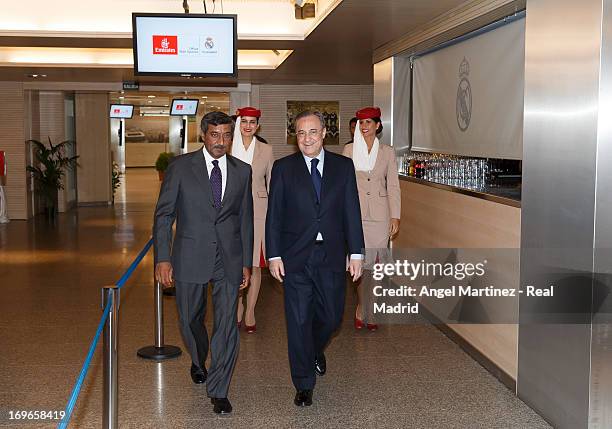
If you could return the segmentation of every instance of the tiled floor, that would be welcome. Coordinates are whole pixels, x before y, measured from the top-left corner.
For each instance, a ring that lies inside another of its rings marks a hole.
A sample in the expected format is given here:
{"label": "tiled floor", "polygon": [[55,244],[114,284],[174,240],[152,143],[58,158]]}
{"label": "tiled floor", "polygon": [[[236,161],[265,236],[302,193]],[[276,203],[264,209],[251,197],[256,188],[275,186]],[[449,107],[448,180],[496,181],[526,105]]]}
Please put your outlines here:
{"label": "tiled floor", "polygon": [[[119,421],[120,428],[264,427],[335,428],[548,428],[548,424],[438,330],[428,325],[384,326],[376,333],[357,332],[352,328],[353,296],[348,293],[344,326],[327,350],[328,374],[318,380],[313,407],[295,408],[288,368],[281,288],[265,277],[257,310],[257,334],[241,334],[240,354],[229,395],[235,410],[230,417],[216,417],[206,397],[205,387],[191,383],[188,355],[159,364],[136,357],[136,349],[153,343],[152,257],[149,253],[122,292],[120,320]],[[9,410],[63,410],[100,317],[100,288],[115,282],[149,238],[152,212],[159,184],[153,170],[129,170],[124,190],[119,190],[115,207],[87,207],[61,216],[54,227],[41,220],[0,225],[0,282],[3,294],[0,304],[0,427],[55,427],[57,422],[9,421]],[[71,428],[101,427],[102,393],[101,350],[99,346],[78,402]],[[178,329],[173,298],[165,297],[165,342],[183,347]]]}

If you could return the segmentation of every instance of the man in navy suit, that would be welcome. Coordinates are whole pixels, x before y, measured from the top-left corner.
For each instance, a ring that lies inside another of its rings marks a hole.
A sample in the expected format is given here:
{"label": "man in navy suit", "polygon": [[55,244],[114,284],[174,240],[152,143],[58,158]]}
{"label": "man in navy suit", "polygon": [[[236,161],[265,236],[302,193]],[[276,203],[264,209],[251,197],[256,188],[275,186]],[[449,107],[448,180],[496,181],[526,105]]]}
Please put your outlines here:
{"label": "man in navy suit", "polygon": [[296,391],[294,403],[299,406],[312,405],[312,393],[316,380],[316,374],[322,375],[327,371],[324,350],[333,333],[340,327],[345,301],[345,287],[346,255],[350,254],[349,270],[355,282],[361,275],[364,242],[354,166],[350,159],[322,149],[326,132],[324,117],[318,112],[305,111],[296,116],[296,134],[300,152],[283,158],[275,162],[272,170],[266,224],[266,247],[271,275],[283,283],[291,375]]}

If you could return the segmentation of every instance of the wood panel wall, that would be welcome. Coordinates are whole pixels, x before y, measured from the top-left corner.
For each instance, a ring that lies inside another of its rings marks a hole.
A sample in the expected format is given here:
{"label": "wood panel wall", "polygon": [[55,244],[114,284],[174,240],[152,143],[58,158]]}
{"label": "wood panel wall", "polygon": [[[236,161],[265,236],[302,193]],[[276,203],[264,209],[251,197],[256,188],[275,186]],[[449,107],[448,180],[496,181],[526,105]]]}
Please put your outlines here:
{"label": "wood panel wall", "polygon": [[[68,134],[66,129],[65,110],[65,94],[61,91],[39,91],[39,119],[40,139],[43,143],[47,144],[50,138],[54,145],[68,139]],[[66,212],[74,202],[67,184],[67,174],[63,180],[65,189],[58,193],[58,212]]]}
{"label": "wood panel wall", "polygon": [[[398,249],[403,248],[520,249],[520,223],[521,209],[411,182],[401,181],[402,202],[401,227],[399,235],[393,242],[393,248]],[[518,354],[518,324],[454,324],[448,326],[516,381],[517,376]],[[518,269],[509,267],[509,272],[503,273],[505,280],[517,287],[520,281]],[[518,321],[518,298],[512,304]]]}
{"label": "wood panel wall", "polygon": [[75,111],[77,151],[80,166],[77,170],[78,196],[78,204],[90,204],[109,203],[112,199],[111,174],[112,169],[110,139],[110,125],[108,115],[108,108],[109,102],[107,93],[75,93]]}
{"label": "wood panel wall", "polygon": [[0,149],[6,152],[8,171],[3,183],[7,202],[8,215],[10,219],[27,219],[29,203],[27,187],[26,162],[25,126],[27,121],[24,89],[22,82],[0,82],[0,97],[1,101],[0,108]]}
{"label": "wood panel wall", "polygon": [[251,96],[252,105],[262,110],[262,116],[260,122],[261,128],[260,135],[273,145],[274,156],[277,159],[295,152],[298,146],[286,144],[286,117],[287,111],[286,104],[287,100],[322,101],[338,101],[340,110],[340,144],[336,146],[326,146],[328,150],[341,153],[344,143],[351,139],[349,131],[348,122],[360,108],[371,105],[373,101],[373,85],[253,85]]}

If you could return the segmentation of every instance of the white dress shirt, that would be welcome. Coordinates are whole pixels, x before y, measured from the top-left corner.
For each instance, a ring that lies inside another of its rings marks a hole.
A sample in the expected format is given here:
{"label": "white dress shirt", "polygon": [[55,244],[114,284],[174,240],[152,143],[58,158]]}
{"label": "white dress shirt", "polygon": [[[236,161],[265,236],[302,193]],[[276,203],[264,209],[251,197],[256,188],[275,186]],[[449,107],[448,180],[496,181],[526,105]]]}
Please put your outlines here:
{"label": "white dress shirt", "polygon": [[[221,171],[222,179],[222,188],[221,199],[223,199],[225,191],[227,180],[227,159],[226,155],[221,156],[223,157],[218,158],[218,165]],[[212,162],[214,159],[207,150],[205,146],[202,149],[205,158],[209,179],[214,166]]]}
{"label": "white dress shirt", "polygon": [[[321,175],[321,178],[323,178],[324,155],[325,151],[321,150],[319,154],[315,157],[320,161],[317,165],[317,169]],[[311,161],[315,158],[311,158],[305,155],[303,156],[310,176],[311,173],[311,165],[312,167]],[[351,254],[349,259],[363,259],[363,254]],[[316,238],[317,241],[323,241],[323,236],[319,231]],[[271,261],[274,260],[281,259],[280,257],[273,257],[268,259]]]}
{"label": "white dress shirt", "polygon": [[[305,155],[303,155],[305,161],[310,175],[312,174],[311,168],[312,164],[311,161],[315,158],[319,160],[319,162],[317,166],[317,170],[318,170],[322,179],[323,175],[324,154],[324,150],[321,150],[319,154],[314,158],[311,158]],[[318,241],[322,241],[323,239],[322,234],[319,232],[317,235],[316,240]]]}

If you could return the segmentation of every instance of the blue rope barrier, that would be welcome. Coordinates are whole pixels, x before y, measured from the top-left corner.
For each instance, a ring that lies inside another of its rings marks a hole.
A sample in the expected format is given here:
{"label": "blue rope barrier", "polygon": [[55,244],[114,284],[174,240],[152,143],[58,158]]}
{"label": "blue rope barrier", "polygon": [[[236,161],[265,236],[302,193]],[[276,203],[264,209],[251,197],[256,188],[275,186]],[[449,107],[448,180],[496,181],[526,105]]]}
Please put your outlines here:
{"label": "blue rope barrier", "polygon": [[66,407],[64,417],[58,425],[58,429],[66,429],[70,420],[75,405],[81,390],[82,385],[87,374],[92,359],[105,323],[110,311],[112,301],[109,300],[105,308],[101,319],[85,360],[81,369],[79,376],[71,393],[70,398]]}
{"label": "blue rope barrier", "polygon": [[[101,334],[110,312],[110,306],[111,302],[110,299],[104,310],[94,337],[91,344],[86,358],[83,364],[75,385],[72,390],[69,400],[65,409],[65,413],[64,417],[57,427],[59,429],[66,429],[70,420],[84,381],[90,365]],[[153,239],[151,238],[134,260],[116,284],[118,288],[122,288],[129,278],[147,253],[153,244]]]}
{"label": "blue rope barrier", "polygon": [[147,243],[139,254],[128,268],[121,278],[116,284],[117,287],[120,288],[124,285],[138,265],[142,260],[146,254],[149,250],[153,243],[152,237]]}

